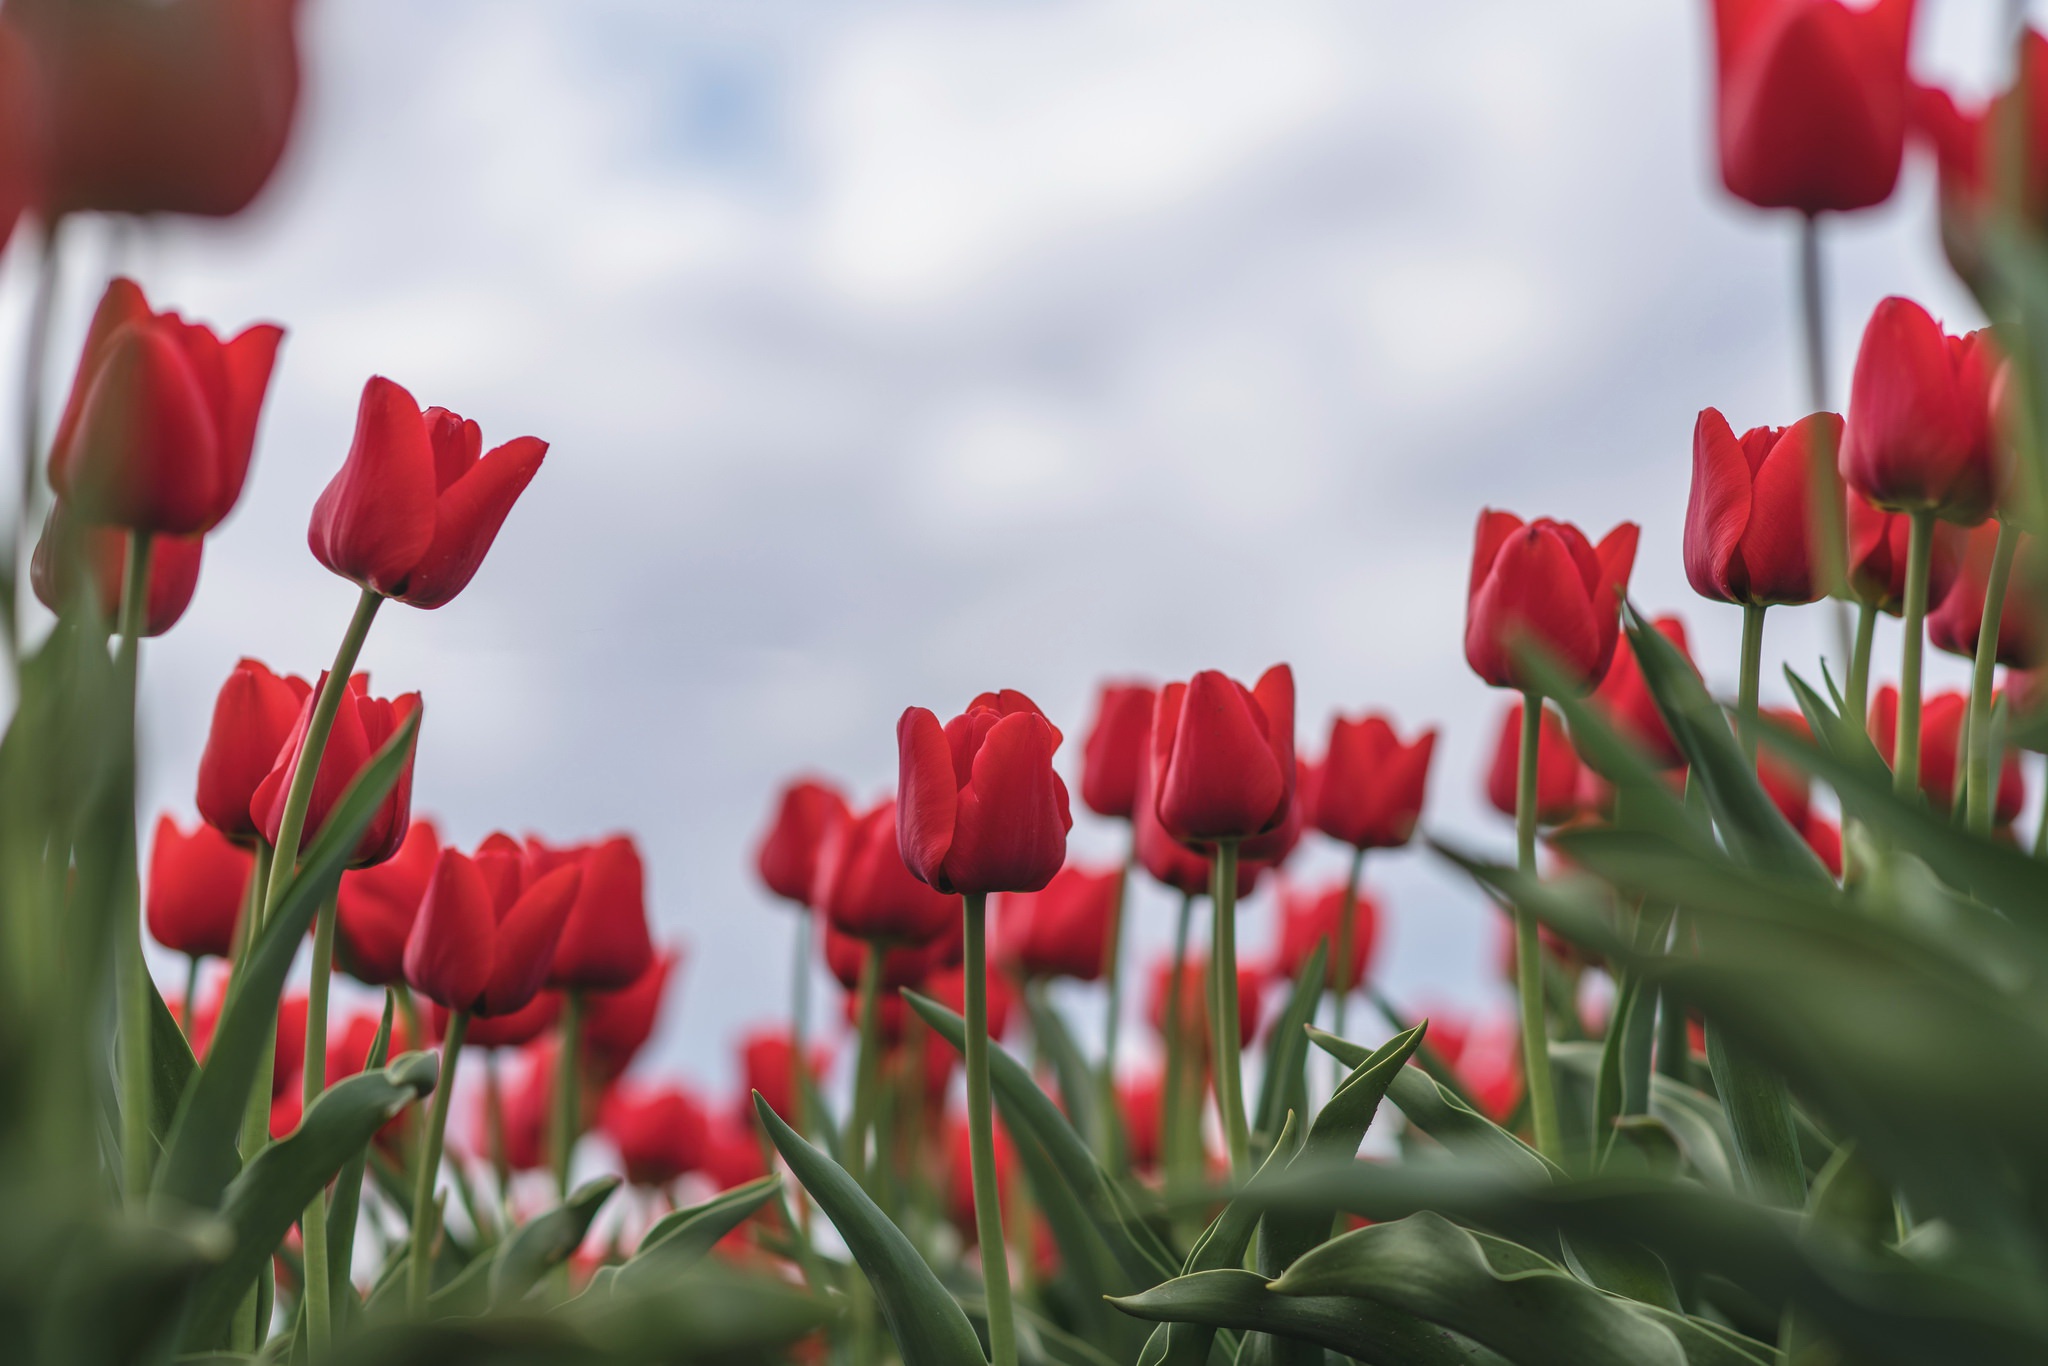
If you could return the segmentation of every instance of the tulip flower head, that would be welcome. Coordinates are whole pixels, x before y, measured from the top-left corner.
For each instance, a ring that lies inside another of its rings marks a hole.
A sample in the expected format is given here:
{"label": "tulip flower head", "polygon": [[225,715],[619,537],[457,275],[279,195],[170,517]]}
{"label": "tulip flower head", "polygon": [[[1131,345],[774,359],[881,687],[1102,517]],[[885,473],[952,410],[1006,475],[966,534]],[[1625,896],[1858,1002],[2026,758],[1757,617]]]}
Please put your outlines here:
{"label": "tulip flower head", "polygon": [[[1962,741],[1969,700],[1964,692],[1950,691],[1926,696],[1923,701],[1918,776],[1920,788],[1937,814],[1954,811],[1964,787],[1965,748]],[[2000,760],[1993,821],[2003,827],[2018,817],[2025,803],[2025,780],[2016,754],[2008,748]],[[1889,683],[1879,690],[1871,705],[1868,724],[1871,738],[1888,764],[1894,762],[1898,691]]]}
{"label": "tulip flower head", "polygon": [[1085,804],[1096,813],[1109,818],[1133,819],[1139,803],[1146,751],[1149,743],[1156,692],[1152,685],[1140,683],[1105,684],[1100,692],[1096,714],[1084,744],[1081,792]]}
{"label": "tulip flower head", "polygon": [[[1166,831],[1157,814],[1156,802],[1140,799],[1133,815],[1133,844],[1138,863],[1158,882],[1187,896],[1202,896],[1210,890],[1213,860],[1209,853],[1189,848]],[[1237,866],[1236,895],[1241,898],[1249,895],[1268,864],[1240,857]],[[1142,792],[1152,791],[1151,764],[1148,756]]]}
{"label": "tulip flower head", "polygon": [[801,1062],[789,1032],[780,1028],[762,1028],[750,1032],[741,1040],[739,1053],[746,1091],[760,1093],[775,1113],[787,1117],[799,1114],[797,1087],[805,1075],[815,1086],[830,1069],[831,1049],[823,1044],[814,1045]]}
{"label": "tulip flower head", "polygon": [[821,849],[852,816],[844,795],[831,784],[811,779],[802,779],[786,785],[778,801],[774,820],[757,848],[756,867],[764,885],[777,896],[803,906],[812,906]]}
{"label": "tulip flower head", "polygon": [[[508,1014],[472,1017],[463,1041],[465,1046],[490,1049],[522,1047],[554,1031],[562,1013],[562,996],[559,992],[543,990],[524,1006]],[[436,1003],[432,1008],[433,1028],[437,1039],[446,1036],[448,1010]]]}
{"label": "tulip flower head", "polygon": [[[1995,522],[1986,522],[1961,534],[1966,537],[1960,569],[1945,600],[1925,618],[1928,641],[1946,651],[1971,659],[1975,656],[1999,529]],[[2020,535],[2002,607],[1996,645],[1996,661],[2012,668],[2029,669],[2048,661],[2048,637],[2036,590],[2035,543],[2030,535]]]}
{"label": "tulip flower head", "polygon": [[519,845],[505,835],[492,835],[472,857],[450,847],[441,850],[406,945],[404,963],[406,980],[413,988],[442,1006],[483,1016],[507,1015],[527,1005],[542,988],[585,872],[573,863],[529,879]]}
{"label": "tulip flower head", "polygon": [[[1794,830],[1804,830],[1811,816],[1811,778],[1805,771],[1783,758],[1767,746],[1760,746],[1757,759],[1757,774],[1763,790]],[[1776,727],[1811,742],[1812,732],[1802,713],[1793,708],[1760,708],[1759,715]]]}
{"label": "tulip flower head", "polygon": [[1126,1145],[1132,1167],[1141,1172],[1157,1168],[1160,1158],[1160,1144],[1163,1122],[1164,1078],[1156,1069],[1119,1080],[1117,1094]]}
{"label": "tulip flower head", "polygon": [[[1151,740],[1153,799],[1160,824],[1176,838],[1190,845],[1212,845],[1283,832],[1293,808],[1296,778],[1294,743],[1294,682],[1290,667],[1282,663],[1267,670],[1251,690],[1214,669],[1198,673],[1185,684],[1170,684],[1157,696]],[[1269,850],[1242,849],[1244,858],[1267,857]]]}
{"label": "tulip flower head", "polygon": [[1041,891],[1005,894],[1000,900],[998,938],[1001,957],[1026,977],[1063,977],[1083,981],[1097,981],[1104,971],[1110,928],[1116,912],[1122,873],[1119,868],[1092,870],[1069,864]]}
{"label": "tulip flower head", "polygon": [[167,813],[156,824],[149,867],[145,915],[151,937],[166,947],[193,957],[209,955],[225,958],[232,954],[236,929],[245,908],[255,860],[249,850],[236,845],[202,821],[187,835]]}
{"label": "tulip flower head", "polygon": [[[1909,109],[1913,131],[1932,146],[1939,169],[1942,239],[1951,264],[1965,280],[1977,285],[1983,280],[1985,230],[1996,203],[1992,171],[2007,154],[2017,153],[2022,159],[2016,179],[2019,214],[2036,233],[2048,225],[2048,40],[2031,27],[2021,34],[2016,80],[1988,105],[1961,105],[1943,89],[1915,87]],[[2016,133],[2002,148],[2001,137]]]}
{"label": "tulip flower head", "polygon": [[1510,513],[1485,510],[1479,517],[1469,585],[1465,648],[1468,664],[1492,686],[1531,691],[1536,683],[1516,654],[1521,648],[1543,650],[1580,692],[1590,691],[1608,672],[1619,630],[1619,610],[1634,559],[1639,530],[1633,522],[1617,525],[1595,548],[1574,525],[1544,518],[1526,524]]}
{"label": "tulip flower head", "polygon": [[819,868],[822,912],[829,927],[839,934],[896,945],[920,945],[941,937],[961,920],[961,902],[917,878],[905,863],[899,833],[901,823],[894,802],[886,800],[852,818],[822,852]]}
{"label": "tulip flower head", "polygon": [[[1316,775],[1312,798],[1304,775],[1304,800],[1317,827],[1331,837],[1359,849],[1399,847],[1409,842],[1423,806],[1430,763],[1437,732],[1431,728],[1404,745],[1386,718],[1375,714],[1354,721],[1340,715],[1333,719],[1326,756]],[[1308,765],[1299,765],[1305,776]]]}
{"label": "tulip flower head", "polygon": [[703,1165],[710,1138],[710,1124],[704,1106],[686,1091],[673,1085],[643,1088],[623,1083],[611,1087],[600,1104],[598,1126],[617,1149],[628,1180],[643,1187],[662,1188]]}
{"label": "tulip flower head", "polygon": [[[1191,953],[1183,965],[1179,996],[1179,1025],[1184,1034],[1186,1046],[1195,1049],[1198,1057],[1207,1058],[1210,1038],[1208,999],[1209,966],[1206,957]],[[1257,1034],[1267,969],[1262,965],[1242,961],[1238,966],[1239,1028],[1240,1047],[1248,1046]],[[1166,1006],[1173,979],[1173,961],[1164,957],[1153,964],[1147,997],[1147,1020],[1163,1037],[1167,1029]]]}
{"label": "tulip flower head", "polygon": [[1843,425],[1833,413],[1815,413],[1785,428],[1752,427],[1738,439],[1720,411],[1710,407],[1699,413],[1694,432],[1692,483],[1684,536],[1684,559],[1688,579],[1695,591],[1712,600],[1755,606],[1810,603],[1825,595],[1824,576],[1817,572],[1811,534],[1810,496],[1814,469],[1822,470],[1833,497],[1838,497],[1834,473]]}
{"label": "tulip flower head", "polygon": [[[65,613],[81,590],[81,572],[88,583],[93,605],[104,622],[118,622],[124,588],[131,537],[120,528],[84,524],[60,501],[53,505],[31,559],[31,582],[38,600],[54,613]],[[196,590],[203,552],[203,537],[162,535],[151,540],[142,634],[151,637],[163,635],[182,617]]]}
{"label": "tulip flower head", "polygon": [[[1632,644],[1624,640],[1619,646],[1607,676],[1593,695],[1593,704],[1612,727],[1634,743],[1654,765],[1665,770],[1685,767],[1686,761],[1670,735],[1657,704],[1648,687]],[[1685,628],[1681,619],[1668,615],[1655,618],[1650,625],[1692,663]],[[1512,748],[1496,752],[1496,765],[1504,754],[1514,757]],[[1502,742],[1518,744],[1518,735]]]}
{"label": "tulip flower head", "polygon": [[[417,691],[388,700],[370,696],[368,674],[355,674],[344,688],[314,782],[305,818],[302,847],[310,848],[336,803],[379,750],[422,705]],[[277,843],[287,798],[321,687],[326,686],[324,671],[320,683],[303,698],[293,729],[275,755],[275,761],[250,798],[249,812],[267,842]],[[353,867],[366,867],[387,860],[398,851],[409,829],[414,753],[409,751],[398,777],[363,832],[348,862]]]}
{"label": "tulip flower head", "polygon": [[574,864],[582,870],[581,882],[549,970],[546,984],[557,989],[599,992],[618,991],[639,981],[656,957],[647,926],[644,865],[633,838],[619,834],[586,846],[558,850],[533,837],[526,841],[525,858],[529,877]]}
{"label": "tulip flower head", "polygon": [[[1546,705],[1540,722],[1537,773],[1537,821],[1548,825],[1571,819],[1580,812],[1581,760],[1569,741],[1563,721],[1556,710]],[[1523,704],[1517,701],[1505,713],[1487,779],[1487,797],[1495,809],[1512,818],[1516,814]]]}
{"label": "tulip flower head", "polygon": [[1067,833],[1073,827],[1067,790],[1051,761],[1063,737],[1029,698],[1013,690],[978,695],[963,713],[943,726],[929,709],[908,707],[898,722],[899,784],[896,812],[899,847],[904,864],[921,881],[944,893],[1035,891],[1044,888],[1064,863]]}
{"label": "tulip flower head", "polygon": [[1866,326],[1854,366],[1849,409],[1840,451],[1841,472],[1848,485],[1877,507],[1892,511],[1930,510],[1939,518],[1969,527],[1991,515],[2007,479],[2007,464],[1993,439],[1989,395],[1997,363],[1988,329],[1952,337],[1919,304],[1896,296],[1880,301]]}
{"label": "tulip flower head", "polygon": [[1346,890],[1342,884],[1316,889],[1289,886],[1282,891],[1280,939],[1272,966],[1275,976],[1290,980],[1298,974],[1318,944],[1327,944],[1326,983],[1330,990],[1355,986],[1366,980],[1377,939],[1379,916],[1377,903],[1361,889],[1354,904],[1348,975],[1339,980],[1337,948]]}
{"label": "tulip flower head", "polygon": [[585,1052],[602,1075],[615,1077],[623,1073],[652,1036],[673,970],[682,961],[680,950],[664,950],[655,954],[639,978],[625,987],[613,991],[590,992],[586,998],[582,1040]]}
{"label": "tulip flower head", "polygon": [[[1878,509],[1853,490],[1847,494],[1848,583],[1854,596],[1895,617],[1903,614],[1911,521],[1906,515]],[[1950,523],[1936,521],[1931,538],[1927,608],[1932,615],[1947,599],[1961,564],[1966,530]]]}
{"label": "tulip flower head", "polygon": [[379,865],[345,872],[340,880],[335,928],[335,961],[340,968],[358,980],[377,987],[403,981],[403,952],[440,853],[439,835],[431,819],[414,818],[395,857]]}
{"label": "tulip flower head", "polygon": [[217,694],[208,736],[199,764],[196,803],[202,817],[217,830],[240,843],[251,844],[260,836],[267,809],[259,816],[254,798],[292,734],[311,695],[311,685],[298,676],[273,674],[260,660],[242,658]]}

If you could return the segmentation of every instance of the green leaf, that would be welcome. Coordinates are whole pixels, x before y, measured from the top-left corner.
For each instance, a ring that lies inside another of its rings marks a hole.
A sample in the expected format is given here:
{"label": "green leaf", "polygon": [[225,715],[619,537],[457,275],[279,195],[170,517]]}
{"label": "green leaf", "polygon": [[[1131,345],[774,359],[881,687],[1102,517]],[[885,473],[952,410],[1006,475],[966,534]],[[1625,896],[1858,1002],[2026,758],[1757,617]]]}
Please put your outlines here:
{"label": "green leaf", "polygon": [[[61,1366],[125,1366],[168,1358],[190,1287],[226,1252],[226,1233],[214,1220],[175,1230],[126,1221],[78,1220],[52,1245],[34,1250],[50,1263],[18,1269],[10,1266],[9,1291],[16,1294],[34,1284],[39,1301],[32,1306],[8,1304],[4,1317],[13,1333],[33,1323],[37,1331],[0,1343],[0,1358]],[[21,1217],[34,1211],[12,1206],[6,1231],[19,1238]],[[31,1249],[10,1241],[5,1250],[14,1257]],[[22,1272],[49,1273],[29,1282]]]}
{"label": "green leaf", "polygon": [[197,1065],[187,1039],[153,980],[145,978],[152,1020],[150,1056],[151,1060],[153,1103],[151,1122],[152,1134],[160,1146],[165,1142],[186,1088],[197,1071]]}
{"label": "green leaf", "polygon": [[1117,1346],[1117,1339],[1135,1326],[1113,1314],[1104,1301],[1106,1296],[1128,1293],[1140,1286],[1121,1269],[1097,1232],[1095,1226],[1044,1151],[1029,1135],[1012,1133],[1012,1142],[1036,1209],[1044,1218],[1059,1252],[1058,1277],[1072,1285],[1082,1317],[1071,1325],[1099,1346]]}
{"label": "green leaf", "polygon": [[[1417,1068],[1396,1068],[1385,1093],[1416,1128],[1449,1149],[1496,1167],[1506,1173],[1537,1179],[1550,1179],[1563,1173],[1526,1144],[1473,1109]],[[1372,1055],[1370,1049],[1311,1027],[1309,1038],[1348,1066],[1358,1067]]]}
{"label": "green leaf", "polygon": [[600,1208],[621,1183],[617,1176],[603,1176],[587,1182],[572,1191],[565,1203],[526,1223],[504,1240],[490,1259],[487,1300],[493,1309],[515,1304],[552,1268],[565,1262],[579,1245]]}
{"label": "green leaf", "polygon": [[757,1114],[783,1159],[835,1226],[870,1282],[905,1366],[958,1366],[985,1361],[979,1339],[965,1314],[904,1235],[844,1171],[789,1128],[756,1091],[754,1101]]}
{"label": "green leaf", "polygon": [[1036,1045],[1042,1057],[1050,1062],[1068,1123],[1080,1132],[1094,1132],[1097,1100],[1095,1079],[1062,1019],[1046,997],[1041,981],[1026,983],[1023,993]]}
{"label": "green leaf", "polygon": [[1253,1140],[1270,1150],[1288,1113],[1307,1114],[1308,1098],[1306,1073],[1307,1041],[1305,1031],[1324,995],[1328,942],[1320,940],[1295,976],[1286,1005],[1271,1031],[1253,1123]]}
{"label": "green leaf", "polygon": [[781,1177],[772,1175],[726,1190],[707,1202],[668,1214],[647,1231],[633,1257],[618,1269],[613,1283],[619,1293],[631,1294],[655,1289],[698,1263],[722,1237],[745,1221],[781,1189]]}

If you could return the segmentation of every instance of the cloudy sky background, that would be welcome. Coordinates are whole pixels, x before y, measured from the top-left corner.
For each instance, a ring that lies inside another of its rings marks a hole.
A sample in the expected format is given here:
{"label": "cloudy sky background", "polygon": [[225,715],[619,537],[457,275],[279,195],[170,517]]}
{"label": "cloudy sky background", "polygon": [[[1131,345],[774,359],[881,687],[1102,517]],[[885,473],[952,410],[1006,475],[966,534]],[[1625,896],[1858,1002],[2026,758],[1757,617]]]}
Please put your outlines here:
{"label": "cloudy sky background", "polygon": [[[1692,597],[1678,561],[1694,413],[1713,403],[1740,428],[1804,412],[1792,324],[1793,223],[1730,202],[1711,169],[1705,4],[1161,0],[870,0],[862,5],[651,0],[309,0],[305,119],[280,177],[244,220],[114,237],[86,224],[70,238],[61,373],[108,267],[137,272],[156,299],[228,328],[263,317],[290,327],[248,495],[209,547],[199,599],[178,630],[146,651],[148,795],[185,816],[212,693],[241,653],[310,675],[329,659],[355,595],[305,552],[307,510],[345,452],[360,384],[375,371],[481,422],[488,443],[531,431],[553,450],[471,589],[440,612],[387,607],[363,657],[380,690],[426,693],[416,803],[467,843],[498,827],[567,839],[630,828],[648,851],[657,932],[690,954],[646,1069],[730,1082],[729,1039],[784,1009],[791,920],[750,879],[750,846],[780,778],[806,768],[841,777],[864,800],[894,781],[893,720],[911,702],[950,714],[981,688],[1022,687],[1067,729],[1070,776],[1097,680],[1294,664],[1309,749],[1335,707],[1443,726],[1427,824],[1455,840],[1505,851],[1510,829],[1483,804],[1480,776],[1504,703],[1467,672],[1460,648],[1468,538],[1481,505],[1644,529],[1633,593],[1646,608],[1682,610],[1712,682],[1732,690],[1739,612]],[[1493,912],[1427,852],[1374,857],[1369,878],[1389,908],[1381,976],[1399,1001],[1505,1008],[1492,976]],[[1976,317],[1934,248],[1929,168],[1915,156],[1892,204],[1826,227],[1836,402],[1863,318],[1882,294],[1908,292],[1960,327]],[[2000,66],[1991,0],[1924,2],[1915,59],[1922,74],[1985,90]],[[1817,611],[1772,613],[1765,697],[1782,658],[1808,667],[1822,629]],[[0,364],[16,365],[24,282],[18,251],[6,265]],[[1172,903],[1149,888],[1133,909],[1141,959],[1164,946]],[[1082,815],[1076,849],[1114,858],[1121,833]],[[1240,937],[1262,951],[1275,918],[1260,901]],[[1312,837],[1301,866],[1328,873],[1336,859]]]}

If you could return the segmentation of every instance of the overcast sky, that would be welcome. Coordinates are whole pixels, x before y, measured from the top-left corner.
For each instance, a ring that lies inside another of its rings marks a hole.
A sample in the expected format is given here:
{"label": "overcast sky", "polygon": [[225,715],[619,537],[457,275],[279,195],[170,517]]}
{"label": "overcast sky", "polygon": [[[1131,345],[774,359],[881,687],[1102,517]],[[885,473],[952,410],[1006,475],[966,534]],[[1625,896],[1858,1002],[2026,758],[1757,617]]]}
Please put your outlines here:
{"label": "overcast sky", "polygon": [[[228,329],[269,318],[290,328],[244,503],[210,542],[199,598],[180,627],[146,651],[148,798],[186,815],[212,693],[240,654],[311,675],[329,659],[355,595],[305,551],[308,508],[345,453],[360,384],[374,371],[481,422],[488,443],[532,432],[553,449],[471,588],[439,612],[387,606],[363,656],[380,690],[426,694],[415,803],[468,843],[499,827],[565,839],[629,828],[646,847],[659,936],[689,949],[649,1070],[674,1066],[723,1087],[733,1034],[782,1010],[791,920],[751,882],[750,847],[779,779],[802,768],[839,776],[864,800],[894,781],[894,718],[912,702],[950,715],[982,688],[1021,687],[1067,730],[1070,777],[1099,678],[1294,664],[1308,749],[1338,706],[1443,726],[1426,825],[1455,840],[1506,851],[1511,835],[1478,790],[1503,701],[1468,673],[1460,646],[1470,530],[1481,505],[1644,529],[1633,592],[1645,608],[1683,611],[1712,683],[1731,688],[1739,612],[1692,597],[1678,562],[1694,413],[1713,403],[1740,428],[1803,413],[1792,326],[1793,223],[1730,202],[1711,169],[1706,5],[1688,0],[1399,5],[1377,0],[977,0],[973,3],[617,0],[307,0],[307,98],[298,138],[270,192],[237,224],[72,235],[62,373],[109,264],[137,272],[155,298]],[[1419,849],[1370,863],[1390,916],[1382,976],[1397,999],[1500,1008],[1490,909]],[[1826,227],[1836,402],[1863,317],[1884,293],[1911,293],[1959,327],[1976,319],[1935,249],[1928,167],[1914,157],[1892,204]],[[1981,90],[1996,67],[1993,2],[1922,3],[1918,66]],[[1767,701],[1782,657],[1810,667],[1818,611],[1771,613]],[[1167,938],[1171,903],[1148,889],[1133,911],[1144,958]],[[0,359],[13,366],[23,290],[10,260]],[[1082,814],[1076,849],[1113,858],[1121,835]],[[1240,940],[1263,952],[1275,917],[1255,903]],[[1312,839],[1301,864],[1327,872],[1334,856]]]}

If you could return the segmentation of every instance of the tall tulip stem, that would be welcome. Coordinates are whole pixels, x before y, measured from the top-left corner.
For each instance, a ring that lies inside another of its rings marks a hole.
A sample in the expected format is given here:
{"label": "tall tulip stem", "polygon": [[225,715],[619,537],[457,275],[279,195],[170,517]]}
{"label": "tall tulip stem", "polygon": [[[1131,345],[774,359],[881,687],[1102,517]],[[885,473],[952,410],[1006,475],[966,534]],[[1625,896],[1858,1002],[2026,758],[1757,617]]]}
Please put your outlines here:
{"label": "tall tulip stem", "polygon": [[370,589],[364,589],[315,703],[281,815],[274,860],[266,894],[266,909],[274,909],[296,868],[306,818],[325,746],[351,675],[383,597]]}
{"label": "tall tulip stem", "polygon": [[794,960],[792,964],[791,1039],[790,1085],[794,1114],[789,1117],[792,1126],[800,1132],[804,1132],[806,1120],[805,1052],[809,1029],[811,960],[813,931],[810,911],[806,910],[799,915],[794,941]]}
{"label": "tall tulip stem", "polygon": [[[325,1046],[338,893],[331,893],[321,901],[315,921],[302,1073],[302,1105],[307,1112],[325,1089]],[[324,1187],[313,1195],[302,1216],[301,1227],[305,1271],[305,1298],[309,1356],[322,1356],[331,1342],[331,1284],[327,1253],[326,1194]]]}
{"label": "tall tulip stem", "polygon": [[1182,1017],[1182,993],[1195,896],[1184,892],[1179,912],[1161,1024],[1166,1046],[1165,1074],[1162,1081],[1160,1147],[1169,1196],[1178,1196],[1201,1178],[1197,1165],[1199,1119],[1190,1124],[1183,1113],[1189,1109],[1189,1070],[1194,1061],[1184,1038],[1186,1027]]}
{"label": "tall tulip stem", "polygon": [[[143,955],[136,837],[132,816],[124,821],[121,888],[122,924],[118,970],[119,1002],[117,1013],[120,1043],[121,1113],[124,1189],[130,1203],[137,1206],[146,1199],[152,1165],[150,1122],[152,1103],[150,993],[154,990]],[[126,695],[130,730],[129,775],[134,773],[132,743],[139,641],[145,626],[152,539],[147,531],[130,533],[118,627],[117,672]]]}
{"label": "tall tulip stem", "polygon": [[444,1142],[447,1117],[462,1045],[471,1017],[467,1010],[451,1010],[443,1039],[440,1071],[432,1099],[416,1172],[411,1224],[411,1246],[408,1270],[408,1308],[416,1318],[424,1311],[431,1287],[432,1252],[438,1231],[434,1190]]}
{"label": "tall tulip stem", "polygon": [[1967,809],[1968,829],[1981,834],[1989,834],[1995,817],[1998,762],[1993,748],[1991,718],[1992,691],[2004,605],[2019,534],[2012,522],[2001,518],[1989,573],[1975,654],[1968,722]]}
{"label": "tall tulip stem", "polygon": [[1860,732],[1865,727],[1868,708],[1869,672],[1878,609],[1875,601],[1866,599],[1859,601],[1854,641],[1847,678],[1845,700],[1849,719]]}
{"label": "tall tulip stem", "polygon": [[[1515,907],[1516,973],[1529,1107],[1538,1150],[1553,1161],[1562,1160],[1562,1142],[1548,1042],[1541,946],[1535,919],[1524,907]],[[1518,870],[1525,875],[1535,876],[1539,749],[1544,702],[1540,693],[1525,691],[1519,753],[1516,813]]]}
{"label": "tall tulip stem", "polygon": [[1130,868],[1136,857],[1134,825],[1131,851],[1120,868],[1106,935],[1103,964],[1106,992],[1103,1053],[1099,1081],[1097,1140],[1098,1156],[1106,1168],[1116,1169],[1120,1131],[1116,1089],[1116,1067],[1122,1010],[1122,947],[1125,912],[1130,884]]}
{"label": "tall tulip stem", "polygon": [[1017,1354],[1012,1317],[1011,1292],[995,1166],[989,1073],[989,1038],[987,1024],[986,897],[982,892],[964,895],[964,960],[966,1017],[965,1050],[973,1191],[977,1238],[984,1279],[992,1366],[1016,1366]]}
{"label": "tall tulip stem", "polygon": [[1758,747],[1758,702],[1760,685],[1762,645],[1766,606],[1747,603],[1743,609],[1743,622],[1738,689],[1737,722],[1738,737],[1751,763],[1755,763]]}
{"label": "tall tulip stem", "polygon": [[859,1036],[854,1093],[845,1150],[857,1182],[868,1183],[867,1142],[878,1088],[882,1046],[880,1023],[880,981],[886,946],[876,941],[866,943],[857,989],[858,1032]]}
{"label": "tall tulip stem", "polygon": [[1235,909],[1239,854],[1236,840],[1217,841],[1212,864],[1212,905],[1214,912],[1211,960],[1211,998],[1212,1064],[1219,1115],[1224,1128],[1233,1173],[1240,1181],[1250,1175],[1249,1137],[1242,1093],[1240,1018],[1235,941]]}
{"label": "tall tulip stem", "polygon": [[1904,631],[1901,660],[1899,700],[1893,752],[1895,794],[1909,798],[1917,792],[1921,724],[1923,636],[1929,586],[1934,515],[1929,509],[1911,511],[1904,608]]}
{"label": "tall tulip stem", "polygon": [[1365,853],[1364,847],[1356,847],[1353,852],[1334,943],[1335,961],[1329,970],[1336,984],[1334,1008],[1333,1031],[1339,1038],[1345,1035],[1348,998],[1359,984],[1352,980],[1352,962],[1355,950],[1355,927]]}
{"label": "tall tulip stem", "polygon": [[579,1111],[585,1008],[584,992],[573,988],[566,991],[559,1031],[559,1047],[553,1099],[550,1153],[558,1196],[566,1201],[570,1188],[572,1159],[581,1124]]}
{"label": "tall tulip stem", "polygon": [[1809,405],[1814,412],[1828,409],[1822,266],[1818,216],[1809,212],[1801,217],[1799,244],[1799,275],[1801,326]]}
{"label": "tall tulip stem", "polygon": [[[244,1163],[253,1158],[268,1139],[268,1121],[274,1069],[275,1030],[266,1032],[260,1052],[257,1070],[245,1105],[239,1137],[239,1151]],[[272,861],[271,845],[258,839],[254,867],[237,936],[235,964],[238,968],[254,945],[262,922],[265,890]],[[258,1309],[262,1296],[262,1279],[274,1274],[267,1264],[259,1273],[259,1284],[251,1289],[237,1311],[230,1337],[238,1350],[254,1351],[261,1346],[265,1322]]]}

